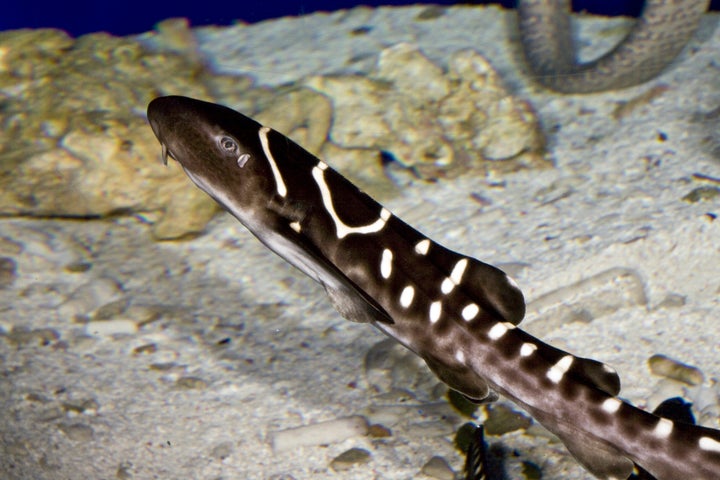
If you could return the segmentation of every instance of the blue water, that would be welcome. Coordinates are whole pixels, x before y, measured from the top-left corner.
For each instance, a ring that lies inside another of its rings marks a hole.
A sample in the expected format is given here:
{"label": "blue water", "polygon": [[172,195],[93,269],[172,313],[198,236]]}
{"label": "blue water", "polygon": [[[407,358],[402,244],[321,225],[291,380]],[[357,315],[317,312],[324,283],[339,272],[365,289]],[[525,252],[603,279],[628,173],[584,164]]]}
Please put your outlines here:
{"label": "blue water", "polygon": [[[125,35],[145,32],[152,29],[155,23],[168,17],[188,17],[193,26],[208,25],[229,25],[238,19],[252,23],[268,19],[291,15],[300,15],[322,10],[330,11],[362,5],[409,5],[422,2],[408,0],[384,1],[374,0],[365,1],[353,0],[242,0],[238,1],[216,0],[188,1],[156,0],[69,0],[65,1],[31,0],[12,0],[0,8],[0,30],[23,28],[54,27],[64,29],[74,36],[97,31],[106,31],[116,35]],[[575,10],[584,10],[606,15],[637,15],[643,4],[643,0],[577,0],[573,2]],[[511,8],[517,0],[477,0],[473,2],[460,2],[448,0],[436,0],[432,3],[450,5],[460,3],[496,3]],[[720,11],[720,0],[713,0],[713,8]]]}

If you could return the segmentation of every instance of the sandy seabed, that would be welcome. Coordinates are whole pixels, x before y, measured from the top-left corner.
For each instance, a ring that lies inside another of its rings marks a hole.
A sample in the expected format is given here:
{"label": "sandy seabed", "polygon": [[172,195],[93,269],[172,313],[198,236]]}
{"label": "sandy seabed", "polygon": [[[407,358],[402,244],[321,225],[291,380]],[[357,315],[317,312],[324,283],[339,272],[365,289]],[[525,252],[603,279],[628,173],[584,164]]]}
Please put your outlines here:
{"label": "sandy seabed", "polygon": [[[188,242],[157,244],[151,241],[146,225],[134,218],[92,222],[2,220],[2,231],[18,233],[35,257],[19,265],[19,277],[12,290],[0,291],[9,314],[0,319],[0,327],[8,331],[18,317],[30,328],[55,328],[67,342],[54,348],[15,345],[1,340],[0,434],[2,479],[119,478],[300,479],[418,479],[421,466],[433,455],[442,455],[457,471],[463,461],[451,445],[452,435],[425,435],[400,423],[386,442],[357,436],[333,445],[271,451],[271,432],[361,413],[384,401],[368,388],[362,369],[365,353],[384,338],[370,327],[343,321],[333,310],[320,288],[273,256],[228,215],[214,219],[207,234]],[[480,7],[452,7],[431,21],[416,20],[423,7],[352,10],[197,32],[202,51],[217,70],[254,75],[259,84],[279,85],[307,75],[369,69],[380,49],[402,41],[415,43],[438,64],[458,49],[475,48],[489,59],[516,94],[527,99],[539,113],[557,169],[540,172],[522,172],[492,179],[465,177],[432,185],[412,181],[387,208],[443,245],[490,263],[508,265],[529,301],[612,268],[630,269],[642,280],[648,304],[620,309],[587,323],[569,323],[548,333],[542,340],[615,366],[623,382],[622,395],[637,405],[653,407],[651,398],[685,394],[712,407],[719,402],[714,380],[720,376],[720,218],[720,197],[692,203],[682,198],[699,187],[720,186],[704,177],[720,178],[720,33],[717,15],[707,15],[689,46],[669,71],[649,84],[617,92],[583,96],[558,96],[533,85],[518,55],[512,12]],[[164,306],[162,319],[125,334],[84,335],[83,325],[71,324],[60,313],[19,295],[29,284],[72,284],[61,268],[80,255],[88,244],[97,278],[95,295],[120,296],[139,306]],[[520,479],[520,460],[541,464],[546,480],[591,479],[558,444],[539,436],[514,433],[501,437],[504,445],[521,453],[508,466],[510,477]],[[646,360],[658,352],[698,368],[705,374],[704,388],[689,390],[650,374]],[[582,23],[582,37],[601,52],[617,40],[619,20],[587,20]],[[338,474],[329,467],[330,461],[353,446],[371,451],[370,462]],[[661,85],[662,93],[615,118],[618,107]],[[347,33],[369,25],[365,35]],[[535,312],[530,310],[526,321],[531,329]],[[429,414],[427,424],[443,423]]]}

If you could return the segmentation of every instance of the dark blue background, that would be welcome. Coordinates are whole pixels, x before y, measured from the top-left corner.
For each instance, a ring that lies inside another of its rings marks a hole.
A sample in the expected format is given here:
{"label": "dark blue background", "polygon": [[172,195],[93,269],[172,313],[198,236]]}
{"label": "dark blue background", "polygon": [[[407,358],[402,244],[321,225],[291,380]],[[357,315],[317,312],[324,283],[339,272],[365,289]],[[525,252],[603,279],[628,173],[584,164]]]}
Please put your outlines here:
{"label": "dark blue background", "polygon": [[[329,11],[361,5],[411,5],[419,2],[408,0],[393,1],[323,0],[196,0],[192,1],[152,0],[6,0],[0,10],[0,30],[23,28],[52,27],[65,29],[74,36],[97,31],[107,31],[116,35],[134,34],[151,30],[156,22],[169,17],[189,17],[193,26],[210,25],[228,25],[239,19],[251,23],[284,16],[305,14],[321,10]],[[606,15],[637,15],[642,8],[643,0],[574,0],[574,10],[585,10]],[[462,2],[446,0],[438,0],[432,3],[449,5],[461,3],[497,3],[509,8],[515,5],[516,0],[478,0],[474,2]],[[712,8],[720,11],[720,0],[713,0]]]}

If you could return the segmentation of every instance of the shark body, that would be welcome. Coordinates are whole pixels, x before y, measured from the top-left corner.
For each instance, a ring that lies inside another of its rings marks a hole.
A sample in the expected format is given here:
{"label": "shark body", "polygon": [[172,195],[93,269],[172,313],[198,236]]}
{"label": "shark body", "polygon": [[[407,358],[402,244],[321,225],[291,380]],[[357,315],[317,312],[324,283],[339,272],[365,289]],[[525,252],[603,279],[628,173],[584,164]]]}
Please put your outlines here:
{"label": "shark body", "polygon": [[515,402],[561,439],[569,451],[588,470],[600,479],[628,479],[637,464],[659,480],[720,480],[720,431],[668,419],[643,411],[618,398],[621,383],[614,370],[595,360],[578,357],[547,344],[517,327],[525,313],[524,297],[514,282],[498,268],[445,248],[413,229],[324,163],[285,136],[227,107],[179,96],[153,99],[148,108],[148,120],[163,149],[164,162],[169,156],[178,161],[192,181],[245,225],[263,244],[322,285],[339,314],[352,321],[370,323],[420,356],[440,379],[455,390],[476,401],[491,399],[496,391]]}

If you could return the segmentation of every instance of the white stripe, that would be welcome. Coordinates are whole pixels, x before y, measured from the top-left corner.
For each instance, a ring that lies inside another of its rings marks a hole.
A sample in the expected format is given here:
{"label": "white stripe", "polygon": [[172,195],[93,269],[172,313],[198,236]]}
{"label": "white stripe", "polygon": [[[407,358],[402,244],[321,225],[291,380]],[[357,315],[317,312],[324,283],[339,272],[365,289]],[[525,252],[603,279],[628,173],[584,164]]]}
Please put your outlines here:
{"label": "white stripe", "polygon": [[507,333],[508,329],[503,323],[496,323],[488,332],[488,337],[492,340],[497,340],[503,337]]}
{"label": "white stripe", "polygon": [[530,343],[523,343],[520,350],[520,355],[523,357],[527,357],[537,350],[538,347],[534,344]]}
{"label": "white stripe", "polygon": [[666,418],[660,418],[656,426],[653,431],[654,435],[659,438],[667,438],[672,432],[674,426],[673,421]]}
{"label": "white stripe", "polygon": [[430,322],[434,324],[439,320],[442,310],[442,305],[440,301],[435,301],[430,304],[429,316]]}
{"label": "white stripe", "polygon": [[383,207],[380,212],[380,218],[371,224],[358,227],[351,227],[342,222],[335,210],[333,205],[332,198],[329,188],[324,178],[324,170],[329,167],[320,161],[317,166],[313,168],[312,175],[319,187],[324,205],[328,213],[335,224],[337,237],[341,239],[350,234],[355,233],[364,234],[371,233],[375,233],[383,229],[387,221],[391,217],[391,213]]}
{"label": "white stripe", "polygon": [[392,272],[392,263],[393,255],[392,251],[388,249],[384,249],[382,253],[381,266],[380,265],[381,276],[386,279],[388,279]]}
{"label": "white stripe", "polygon": [[703,450],[707,451],[711,451],[720,453],[720,442],[717,441],[709,437],[701,437],[698,443],[699,447]]}
{"label": "white stripe", "polygon": [[464,307],[461,313],[463,318],[467,321],[471,321],[476,317],[479,312],[479,308],[477,304],[471,303]]}
{"label": "white stripe", "polygon": [[450,278],[455,285],[459,285],[461,281],[463,275],[468,263],[468,258],[463,258],[456,263],[451,273]]}
{"label": "white stripe", "polygon": [[430,241],[429,239],[425,239],[420,241],[415,245],[415,251],[416,253],[421,255],[425,255],[428,253],[430,245]]}
{"label": "white stripe", "polygon": [[616,413],[619,409],[622,403],[619,399],[615,398],[607,398],[602,404],[602,409],[606,412],[612,414]]}
{"label": "white stripe", "polygon": [[441,289],[442,293],[447,295],[448,294],[452,291],[455,285],[453,283],[451,279],[446,277],[443,281],[441,285]]}
{"label": "white stripe", "polygon": [[400,304],[404,309],[410,306],[414,297],[414,288],[411,286],[406,286],[401,293],[400,300]]}
{"label": "white stripe", "polygon": [[272,171],[276,184],[278,194],[284,198],[287,194],[287,189],[275,160],[270,151],[267,134],[272,130],[268,127],[260,127],[259,133],[260,141],[264,152]]}
{"label": "white stripe", "polygon": [[455,355],[456,360],[460,363],[464,363],[465,361],[465,356],[463,351],[459,350],[458,350]]}
{"label": "white stripe", "polygon": [[571,355],[565,355],[554,365],[548,370],[547,377],[554,383],[559,383],[574,361],[574,357]]}

